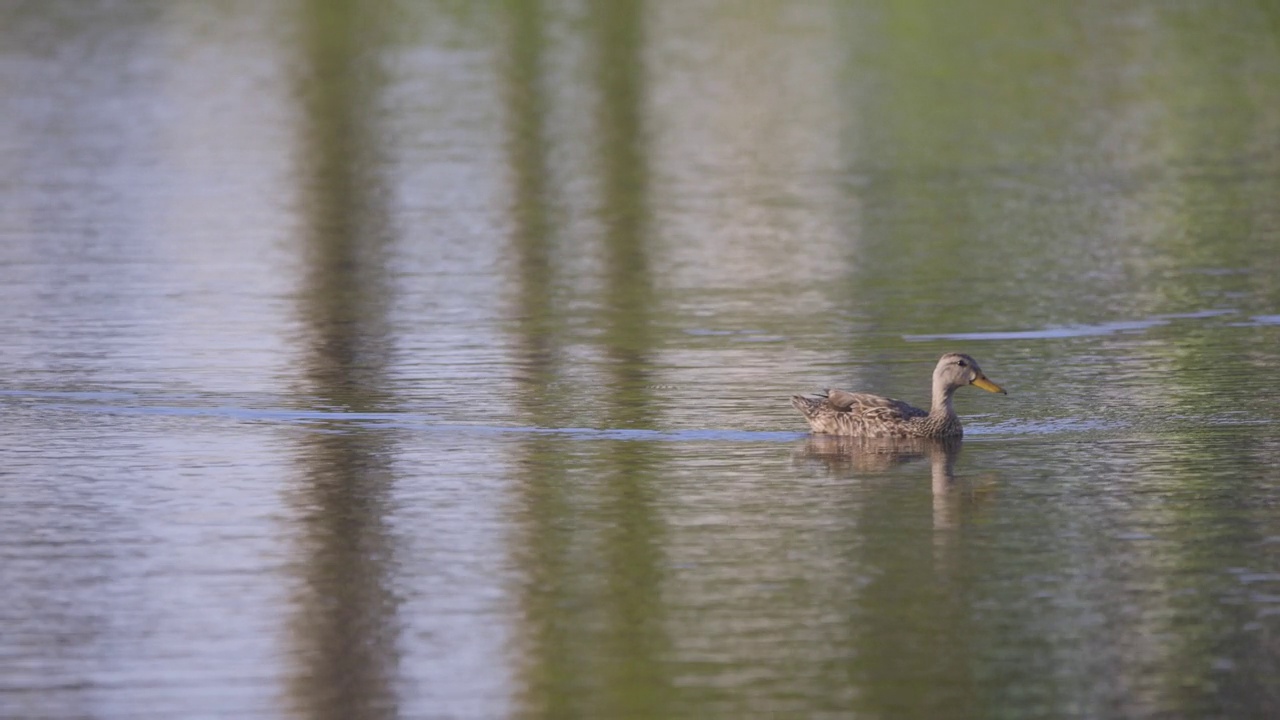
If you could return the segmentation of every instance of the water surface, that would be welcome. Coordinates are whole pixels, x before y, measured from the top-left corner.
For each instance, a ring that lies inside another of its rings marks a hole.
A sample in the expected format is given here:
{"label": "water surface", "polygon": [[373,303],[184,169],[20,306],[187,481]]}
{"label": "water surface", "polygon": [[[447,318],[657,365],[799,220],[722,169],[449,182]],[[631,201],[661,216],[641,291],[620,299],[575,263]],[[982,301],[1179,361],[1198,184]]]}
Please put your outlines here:
{"label": "water surface", "polygon": [[[12,4],[0,29],[0,336],[0,573],[0,717],[864,718],[1274,717],[1280,710],[1280,424],[1274,387],[1280,360],[1280,20],[1262,6],[829,3],[299,2]],[[877,391],[924,405],[933,362],[950,349],[972,353],[1009,397],[960,390],[964,443],[881,452],[808,436],[787,396],[831,386]]]}

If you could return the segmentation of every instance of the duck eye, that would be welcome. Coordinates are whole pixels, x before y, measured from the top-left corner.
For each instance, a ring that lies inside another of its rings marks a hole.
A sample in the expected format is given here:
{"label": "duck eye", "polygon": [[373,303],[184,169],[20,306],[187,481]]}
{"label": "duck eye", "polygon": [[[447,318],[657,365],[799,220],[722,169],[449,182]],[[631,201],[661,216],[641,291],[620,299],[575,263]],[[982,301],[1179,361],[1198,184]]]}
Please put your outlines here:
{"label": "duck eye", "polygon": [[957,361],[957,365],[961,367],[967,367],[967,363],[962,359]]}

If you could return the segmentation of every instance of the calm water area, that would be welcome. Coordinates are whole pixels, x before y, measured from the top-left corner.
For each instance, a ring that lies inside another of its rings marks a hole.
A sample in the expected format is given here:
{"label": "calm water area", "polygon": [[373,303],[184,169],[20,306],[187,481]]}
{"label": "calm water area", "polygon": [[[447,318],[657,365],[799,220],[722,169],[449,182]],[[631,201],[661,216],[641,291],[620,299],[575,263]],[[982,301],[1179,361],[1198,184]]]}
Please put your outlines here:
{"label": "calm water area", "polygon": [[[1280,12],[1273,3],[752,0],[0,1],[0,718],[728,718],[1280,718]],[[955,400],[967,430],[961,445],[875,450],[811,434],[787,398],[827,387],[879,392],[926,406],[933,363],[951,350],[972,354],[1008,397],[961,388]]]}

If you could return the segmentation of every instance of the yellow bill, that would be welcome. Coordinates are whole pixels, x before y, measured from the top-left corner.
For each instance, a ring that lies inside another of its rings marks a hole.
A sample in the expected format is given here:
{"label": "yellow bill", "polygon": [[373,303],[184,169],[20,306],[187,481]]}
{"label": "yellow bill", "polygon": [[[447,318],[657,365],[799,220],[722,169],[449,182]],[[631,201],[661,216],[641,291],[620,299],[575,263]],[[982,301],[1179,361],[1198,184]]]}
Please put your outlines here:
{"label": "yellow bill", "polygon": [[989,392],[996,393],[1007,394],[1006,391],[999,386],[984,377],[979,377],[974,379],[971,384]]}

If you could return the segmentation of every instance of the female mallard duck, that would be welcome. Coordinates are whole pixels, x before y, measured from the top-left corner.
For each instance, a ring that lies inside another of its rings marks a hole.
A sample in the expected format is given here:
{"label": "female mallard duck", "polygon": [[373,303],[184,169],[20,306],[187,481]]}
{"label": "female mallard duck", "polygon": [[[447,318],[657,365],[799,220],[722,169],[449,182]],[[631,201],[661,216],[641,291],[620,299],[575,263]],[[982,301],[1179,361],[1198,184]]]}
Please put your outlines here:
{"label": "female mallard duck", "polygon": [[960,386],[973,385],[989,392],[1007,394],[1003,389],[986,378],[979,366],[970,356],[959,353],[949,353],[942,356],[933,373],[931,409],[927,412],[898,400],[876,395],[827,389],[825,397],[816,398],[793,396],[791,402],[807,419],[813,432],[819,433],[872,438],[899,437],[960,437],[963,432],[961,423],[952,406],[952,395]]}

